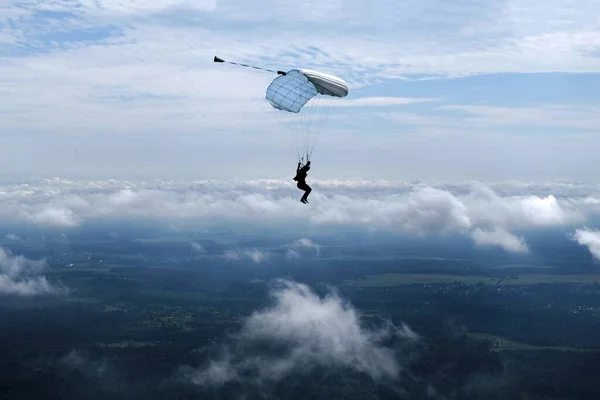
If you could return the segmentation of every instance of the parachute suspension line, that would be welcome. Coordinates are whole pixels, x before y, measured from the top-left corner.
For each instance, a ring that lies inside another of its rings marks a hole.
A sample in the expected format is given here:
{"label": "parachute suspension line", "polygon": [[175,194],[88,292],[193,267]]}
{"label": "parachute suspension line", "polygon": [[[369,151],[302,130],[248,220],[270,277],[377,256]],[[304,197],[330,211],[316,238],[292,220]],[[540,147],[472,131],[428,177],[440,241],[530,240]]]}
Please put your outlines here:
{"label": "parachute suspension line", "polygon": [[325,105],[321,108],[323,116],[317,119],[318,126],[315,130],[315,136],[314,140],[310,146],[308,152],[307,159],[311,157],[313,153],[322,131],[328,119],[331,110],[331,106],[334,100],[333,96],[325,95],[322,101]]}
{"label": "parachute suspension line", "polygon": [[290,70],[284,75],[273,80],[267,89],[266,98],[275,109],[277,119],[287,135],[290,146],[300,161],[309,162],[330,112],[334,97],[345,97],[347,90],[345,83],[337,78],[307,70]]}
{"label": "parachute suspension line", "polygon": [[308,159],[310,159],[318,141],[331,109],[331,105],[333,101],[333,96],[327,95],[312,98],[303,108],[299,114],[302,114],[301,123],[305,128],[305,133],[303,137],[303,151]]}
{"label": "parachute suspension line", "polygon": [[300,161],[303,157],[301,148],[296,144],[300,142],[300,135],[301,131],[299,125],[294,123],[293,119],[287,114],[289,113],[279,110],[274,110],[277,119],[279,123],[283,128],[285,132],[288,139],[288,144],[294,154],[298,159]]}
{"label": "parachute suspension line", "polygon": [[335,97],[328,95],[321,95],[313,98],[301,109],[299,113],[292,113],[280,110],[274,110],[279,124],[283,127],[289,141],[289,145],[294,153],[299,159],[310,160],[331,110],[331,105]]}

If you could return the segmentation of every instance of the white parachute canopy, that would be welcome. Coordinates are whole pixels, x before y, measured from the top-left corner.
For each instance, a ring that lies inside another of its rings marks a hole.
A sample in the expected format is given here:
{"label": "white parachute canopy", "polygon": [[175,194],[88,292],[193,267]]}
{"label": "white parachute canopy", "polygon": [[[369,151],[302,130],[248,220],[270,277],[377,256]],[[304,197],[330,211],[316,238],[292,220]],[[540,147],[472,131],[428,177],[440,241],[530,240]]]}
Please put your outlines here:
{"label": "white parachute canopy", "polygon": [[290,145],[300,161],[309,161],[322,129],[327,119],[334,97],[342,98],[348,95],[348,85],[341,79],[334,76],[306,69],[294,69],[274,79],[268,87],[266,93],[266,98],[276,110],[276,114],[281,125],[288,135]]}

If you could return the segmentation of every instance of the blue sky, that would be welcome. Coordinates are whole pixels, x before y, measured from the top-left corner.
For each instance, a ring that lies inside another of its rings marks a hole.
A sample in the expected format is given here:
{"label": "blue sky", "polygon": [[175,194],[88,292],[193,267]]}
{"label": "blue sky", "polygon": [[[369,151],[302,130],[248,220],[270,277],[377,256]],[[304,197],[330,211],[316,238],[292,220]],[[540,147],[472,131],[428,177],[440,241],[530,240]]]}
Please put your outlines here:
{"label": "blue sky", "polygon": [[83,0],[5,1],[0,6],[0,167],[5,176],[55,176],[83,178],[244,179],[287,177],[297,162],[263,93],[274,75],[212,62],[213,56],[278,69],[304,67],[335,74],[350,83],[350,95],[334,108],[315,150],[311,175],[319,179],[354,178],[400,180],[580,180],[597,182],[600,163],[596,150],[600,145],[600,5],[595,1],[535,0],[445,2],[440,0],[377,1],[347,0],[293,2],[224,0]]}

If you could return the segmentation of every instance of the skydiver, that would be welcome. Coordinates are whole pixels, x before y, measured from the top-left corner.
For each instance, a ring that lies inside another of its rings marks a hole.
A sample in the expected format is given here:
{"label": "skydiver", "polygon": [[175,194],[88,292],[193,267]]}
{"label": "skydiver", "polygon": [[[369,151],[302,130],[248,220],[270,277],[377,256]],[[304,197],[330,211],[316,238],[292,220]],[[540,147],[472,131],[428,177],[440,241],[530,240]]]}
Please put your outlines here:
{"label": "skydiver", "polygon": [[305,180],[308,172],[310,170],[310,166],[311,162],[308,160],[305,166],[301,166],[301,162],[298,162],[296,173],[296,175],[293,180],[297,181],[297,187],[305,192],[300,201],[305,204],[308,204],[307,198],[311,191],[312,191],[311,187],[307,185]]}

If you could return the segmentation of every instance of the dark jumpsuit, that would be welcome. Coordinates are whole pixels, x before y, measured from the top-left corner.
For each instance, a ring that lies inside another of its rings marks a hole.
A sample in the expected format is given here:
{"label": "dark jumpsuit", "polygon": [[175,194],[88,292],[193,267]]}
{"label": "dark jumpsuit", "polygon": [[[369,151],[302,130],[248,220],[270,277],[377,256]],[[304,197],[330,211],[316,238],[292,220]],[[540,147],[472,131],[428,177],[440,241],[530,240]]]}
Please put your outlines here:
{"label": "dark jumpsuit", "polygon": [[298,164],[296,177],[293,179],[297,181],[297,187],[305,192],[300,201],[306,202],[308,196],[312,190],[310,186],[308,186],[305,180],[308,172],[310,170],[310,166],[306,165],[300,168],[300,164]]}

